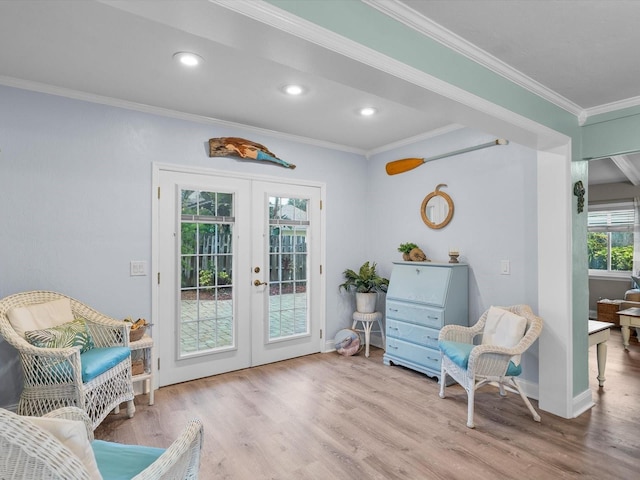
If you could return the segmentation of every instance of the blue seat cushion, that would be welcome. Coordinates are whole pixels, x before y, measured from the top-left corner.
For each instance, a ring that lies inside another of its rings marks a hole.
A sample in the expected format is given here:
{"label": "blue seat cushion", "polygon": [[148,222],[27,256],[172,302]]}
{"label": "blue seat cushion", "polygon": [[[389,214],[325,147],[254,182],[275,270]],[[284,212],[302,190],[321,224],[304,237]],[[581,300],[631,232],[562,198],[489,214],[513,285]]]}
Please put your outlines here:
{"label": "blue seat cushion", "polygon": [[126,347],[108,347],[104,348],[95,348],[91,349],[81,355],[82,382],[85,383],[95,378],[118,364],[130,356],[130,349]]}
{"label": "blue seat cushion", "polygon": [[[443,354],[447,356],[453,362],[460,367],[464,369],[468,369],[468,362],[471,351],[477,345],[442,340],[438,342],[439,347]],[[517,376],[521,374],[522,370],[521,364],[516,366],[511,360],[507,369],[506,376]]]}
{"label": "blue seat cushion", "polygon": [[164,453],[165,449],[152,447],[133,445],[126,445],[99,440],[94,440],[91,445],[95,456],[98,468],[104,480],[129,480],[144,470],[160,457]]}

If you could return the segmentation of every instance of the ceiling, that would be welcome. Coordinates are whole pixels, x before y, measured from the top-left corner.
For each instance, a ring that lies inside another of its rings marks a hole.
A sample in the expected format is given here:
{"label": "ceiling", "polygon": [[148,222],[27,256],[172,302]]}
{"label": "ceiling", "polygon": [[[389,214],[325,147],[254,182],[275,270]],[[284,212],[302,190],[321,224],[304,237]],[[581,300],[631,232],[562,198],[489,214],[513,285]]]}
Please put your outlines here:
{"label": "ceiling", "polygon": [[[1,1],[0,5],[0,84],[172,115],[196,116],[214,123],[241,124],[363,154],[370,153],[464,123],[466,110],[439,95],[236,11],[273,11],[271,4],[235,0],[155,1]],[[640,40],[640,1],[607,0],[493,1],[481,0],[362,0],[373,7],[434,37],[579,116],[640,104],[640,62],[634,61]],[[640,180],[640,155],[591,162],[592,184]],[[184,69],[172,59],[174,52],[193,51],[205,59],[198,69]],[[280,89],[286,83],[301,83],[309,89],[305,96],[286,97]],[[356,114],[359,107],[374,105],[379,114],[365,118]]]}

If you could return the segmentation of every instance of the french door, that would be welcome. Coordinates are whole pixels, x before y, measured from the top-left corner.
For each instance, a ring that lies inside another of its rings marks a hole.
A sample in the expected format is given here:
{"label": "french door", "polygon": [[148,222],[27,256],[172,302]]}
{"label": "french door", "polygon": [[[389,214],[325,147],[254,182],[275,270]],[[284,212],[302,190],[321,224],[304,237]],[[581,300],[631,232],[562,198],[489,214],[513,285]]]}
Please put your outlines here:
{"label": "french door", "polygon": [[158,338],[159,386],[166,385],[295,357],[320,351],[321,307],[320,253],[321,249],[320,187],[161,169],[158,174],[157,236],[159,282],[157,288],[157,329],[153,334]]}

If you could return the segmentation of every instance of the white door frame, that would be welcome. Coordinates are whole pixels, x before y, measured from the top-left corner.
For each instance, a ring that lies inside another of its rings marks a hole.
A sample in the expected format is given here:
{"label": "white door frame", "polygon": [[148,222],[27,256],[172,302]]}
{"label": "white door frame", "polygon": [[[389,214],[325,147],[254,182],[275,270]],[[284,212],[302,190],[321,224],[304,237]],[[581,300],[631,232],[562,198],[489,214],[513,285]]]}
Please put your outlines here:
{"label": "white door frame", "polygon": [[[151,278],[152,282],[151,297],[151,321],[154,325],[153,334],[155,344],[159,345],[163,334],[172,334],[163,331],[159,322],[159,300],[157,279],[160,268],[160,262],[159,217],[159,206],[158,195],[161,171],[181,173],[186,173],[260,181],[314,187],[319,188],[322,205],[326,205],[326,183],[298,179],[291,179],[273,176],[258,175],[236,172],[222,171],[214,169],[173,164],[159,163],[153,162],[152,167],[152,227],[151,250]],[[326,262],[326,218],[325,209],[321,208],[319,221],[321,231],[319,259],[324,271],[320,278],[318,309],[320,327],[322,332],[318,348],[320,352],[325,352],[324,332],[326,332],[326,278],[324,274]],[[157,389],[159,382],[159,375],[155,374],[152,388]],[[154,351],[154,367],[158,365],[158,350],[157,347]]]}

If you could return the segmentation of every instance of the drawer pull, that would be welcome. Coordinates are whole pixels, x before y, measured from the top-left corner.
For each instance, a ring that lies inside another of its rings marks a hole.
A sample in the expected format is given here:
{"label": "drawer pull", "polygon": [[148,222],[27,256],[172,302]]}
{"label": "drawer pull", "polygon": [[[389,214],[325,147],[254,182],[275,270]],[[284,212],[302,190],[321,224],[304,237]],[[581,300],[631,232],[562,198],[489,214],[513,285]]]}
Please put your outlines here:
{"label": "drawer pull", "polygon": [[428,318],[434,320],[436,320],[440,317],[434,316],[433,316],[429,315]]}
{"label": "drawer pull", "polygon": [[399,331],[399,328],[397,327],[389,326],[388,329],[391,330]]}
{"label": "drawer pull", "polygon": [[393,345],[388,345],[389,348],[392,348],[397,350],[398,348],[397,346]]}
{"label": "drawer pull", "polygon": [[398,309],[396,309],[389,307],[389,310],[393,312],[398,312]]}

